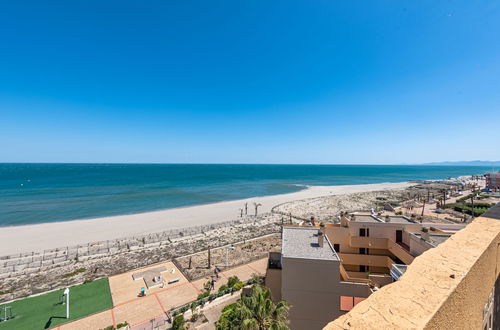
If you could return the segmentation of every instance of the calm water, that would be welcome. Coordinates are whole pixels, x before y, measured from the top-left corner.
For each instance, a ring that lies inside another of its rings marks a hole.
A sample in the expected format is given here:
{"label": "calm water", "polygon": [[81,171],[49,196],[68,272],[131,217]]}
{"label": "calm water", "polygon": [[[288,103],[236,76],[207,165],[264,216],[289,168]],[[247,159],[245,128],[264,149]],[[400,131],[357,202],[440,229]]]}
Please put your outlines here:
{"label": "calm water", "polygon": [[135,213],[259,196],[293,192],[303,189],[308,185],[336,185],[396,182],[419,179],[438,179],[463,175],[484,173],[492,169],[483,167],[445,166],[400,166],[344,165],[221,165],[147,164],[0,164],[0,226],[39,223]]}

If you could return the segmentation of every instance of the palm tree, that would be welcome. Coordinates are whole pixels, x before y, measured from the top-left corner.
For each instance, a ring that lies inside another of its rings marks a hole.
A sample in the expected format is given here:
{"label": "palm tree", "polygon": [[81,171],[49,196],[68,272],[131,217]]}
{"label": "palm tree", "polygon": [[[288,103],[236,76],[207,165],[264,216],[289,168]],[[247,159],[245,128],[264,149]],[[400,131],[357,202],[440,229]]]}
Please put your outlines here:
{"label": "palm tree", "polygon": [[260,285],[256,285],[252,287],[250,296],[242,294],[241,299],[237,302],[224,308],[221,316],[219,320],[216,324],[216,329],[231,329],[238,328],[244,330],[262,330],[267,329],[282,330],[289,329],[287,325],[287,320],[289,305],[285,301],[281,301],[276,304],[272,302],[270,290]]}
{"label": "palm tree", "polygon": [[255,211],[255,216],[257,216],[258,211],[258,207],[263,205],[259,203],[255,203],[254,201],[253,205],[254,203]]}

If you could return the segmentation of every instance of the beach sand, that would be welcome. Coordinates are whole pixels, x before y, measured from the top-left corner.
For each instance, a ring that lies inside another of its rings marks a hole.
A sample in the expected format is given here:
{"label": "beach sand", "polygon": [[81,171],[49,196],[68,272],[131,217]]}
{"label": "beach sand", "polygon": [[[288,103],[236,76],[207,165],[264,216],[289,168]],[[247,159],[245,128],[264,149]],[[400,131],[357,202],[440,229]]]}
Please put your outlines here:
{"label": "beach sand", "polygon": [[361,185],[327,186],[314,186],[298,192],[269,196],[257,197],[239,200],[150,212],[127,215],[114,216],[91,219],[20,226],[0,227],[0,256],[24,252],[28,252],[100,241],[158,232],[173,229],[209,224],[238,219],[240,213],[239,209],[244,207],[244,203],[248,201],[248,215],[254,214],[254,202],[262,204],[258,209],[259,213],[269,212],[276,205],[292,201],[330,195],[337,195],[391,189],[405,188],[413,184],[405,183],[385,183]]}

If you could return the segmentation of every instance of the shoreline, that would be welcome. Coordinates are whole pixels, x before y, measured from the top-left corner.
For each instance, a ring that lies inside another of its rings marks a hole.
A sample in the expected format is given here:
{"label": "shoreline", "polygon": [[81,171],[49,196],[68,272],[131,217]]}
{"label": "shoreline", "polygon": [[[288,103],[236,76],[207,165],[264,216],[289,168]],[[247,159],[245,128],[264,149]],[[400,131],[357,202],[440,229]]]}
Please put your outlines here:
{"label": "shoreline", "polygon": [[297,192],[206,204],[134,214],[104,217],[89,219],[16,226],[0,227],[0,256],[36,251],[121,238],[195,226],[213,224],[239,218],[239,210],[245,202],[249,202],[248,215],[254,214],[253,202],[262,204],[258,210],[259,214],[270,212],[273,207],[286,202],[329,195],[341,195],[362,192],[403,188],[413,185],[409,182],[400,182],[398,183],[381,183],[358,185],[326,186],[312,186]]}

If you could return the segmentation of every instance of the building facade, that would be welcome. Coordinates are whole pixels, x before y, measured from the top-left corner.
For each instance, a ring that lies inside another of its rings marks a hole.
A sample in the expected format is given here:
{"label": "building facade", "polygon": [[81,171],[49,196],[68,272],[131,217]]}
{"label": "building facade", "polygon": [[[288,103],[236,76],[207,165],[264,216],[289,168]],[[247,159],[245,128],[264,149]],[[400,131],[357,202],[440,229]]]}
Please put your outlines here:
{"label": "building facade", "polygon": [[486,187],[487,189],[497,191],[495,190],[500,190],[500,172],[491,172],[493,173],[489,173],[485,174],[486,182]]}
{"label": "building facade", "polygon": [[330,321],[348,312],[355,306],[373,293],[401,276],[404,266],[411,264],[415,257],[438,245],[463,226],[440,225],[439,228],[415,222],[403,216],[380,217],[368,214],[344,214],[341,219],[341,223],[311,226],[283,226],[281,251],[270,253],[266,279],[266,285],[270,288],[275,300],[282,299],[290,303],[290,325],[292,329],[321,329]]}

